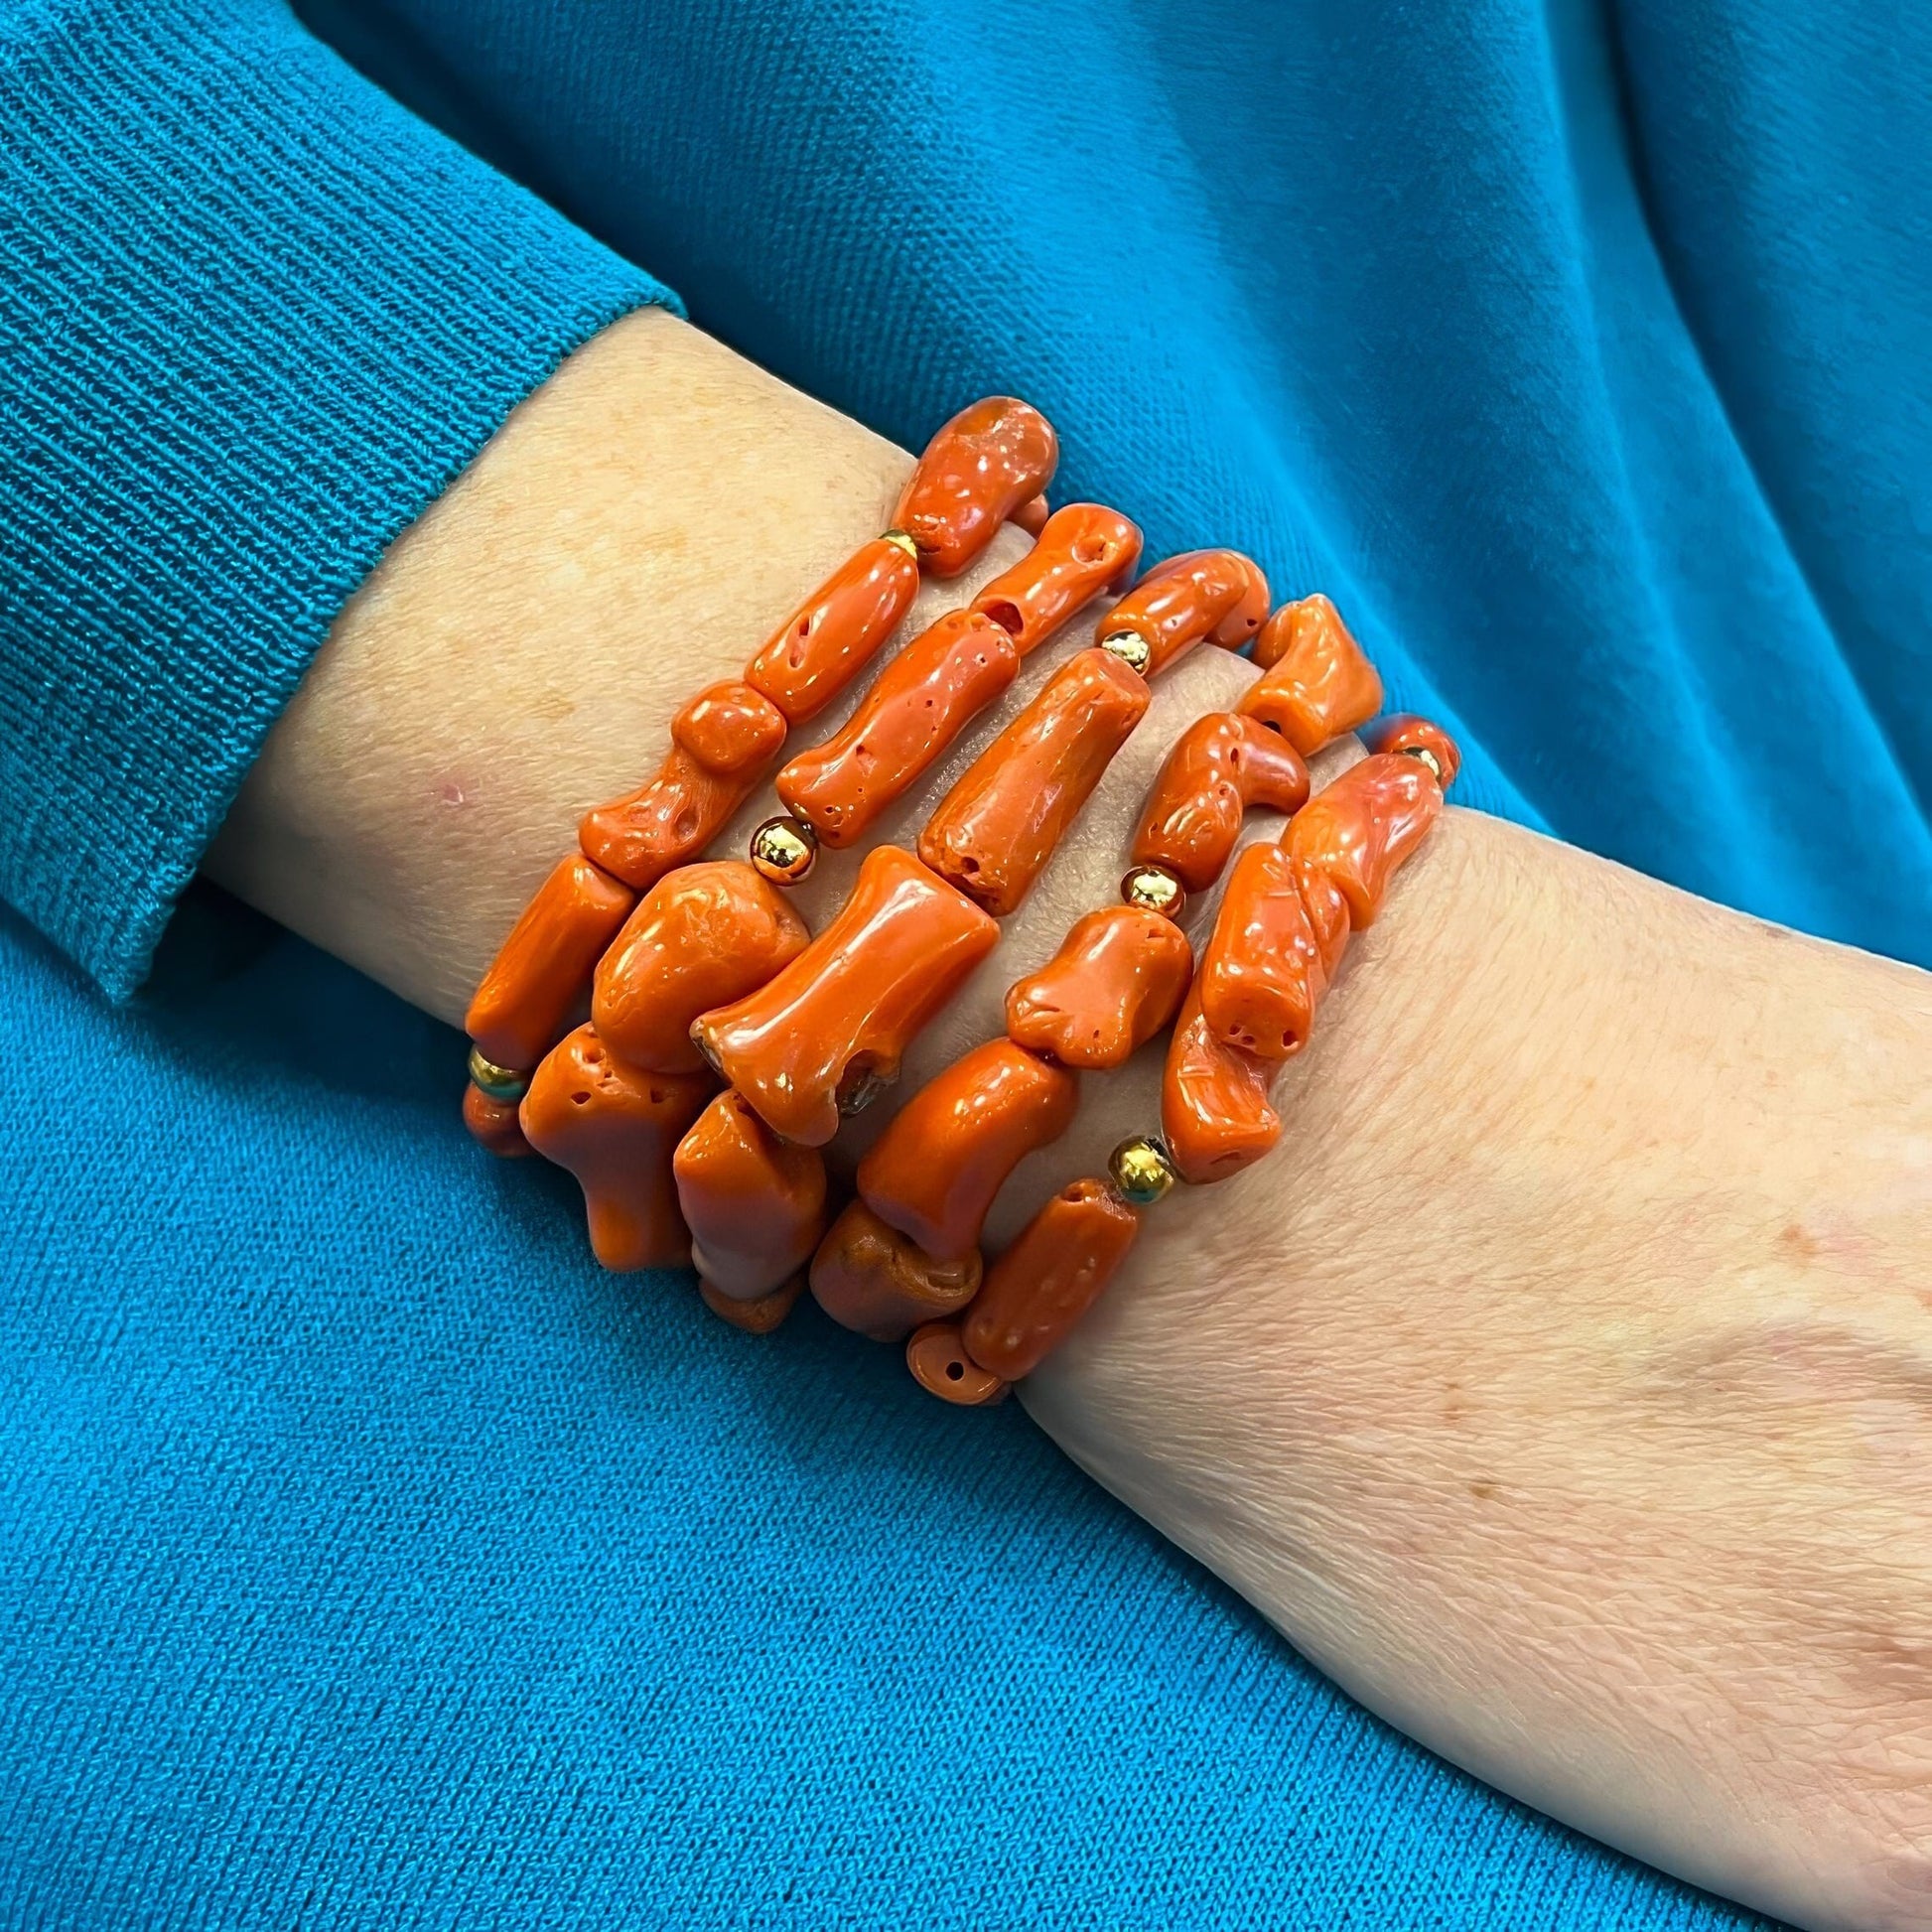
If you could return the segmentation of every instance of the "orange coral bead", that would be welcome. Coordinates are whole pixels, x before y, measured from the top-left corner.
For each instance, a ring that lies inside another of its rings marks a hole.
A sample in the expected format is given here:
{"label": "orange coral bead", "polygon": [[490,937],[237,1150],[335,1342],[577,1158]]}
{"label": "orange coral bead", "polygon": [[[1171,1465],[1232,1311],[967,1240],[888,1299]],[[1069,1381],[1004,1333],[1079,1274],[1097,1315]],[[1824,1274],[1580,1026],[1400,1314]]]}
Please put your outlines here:
{"label": "orange coral bead", "polygon": [[1118,1066],[1173,1020],[1185,995],[1193,965],[1188,939],[1170,918],[1122,903],[1086,914],[1073,925],[1055,956],[1040,969],[1015,983],[1005,1001],[1008,1035],[1016,1043],[1083,1070]]}
{"label": "orange coral bead", "polygon": [[1033,551],[981,590],[970,608],[992,618],[1015,636],[1023,656],[1036,648],[1098,595],[1117,592],[1131,580],[1142,550],[1141,532],[1131,520],[1110,507],[1079,502],[1056,511],[1040,528]]}
{"label": "orange coral bead", "polygon": [[1272,1062],[1284,1059],[1305,1045],[1328,978],[1328,967],[1299,887],[1297,869],[1289,849],[1279,844],[1258,844],[1243,851],[1236,860],[1200,968],[1199,1006],[1210,1031],[1221,1040]]}
{"label": "orange coral bead", "polygon": [[999,927],[987,914],[897,847],[882,846],[867,855],[848,900],[808,947],[761,989],[700,1018],[694,1029],[709,1058],[777,1134],[806,1146],[823,1146],[836,1133],[842,1107],[853,1112],[880,1085],[896,1077],[903,1050],[997,943]]}
{"label": "orange coral bead", "polygon": [[1120,747],[1136,727],[1151,699],[1143,678],[1107,651],[1088,647],[1063,665],[953,786],[924,828],[917,846],[922,861],[998,917],[1019,907]]}
{"label": "orange coral bead", "polygon": [[1049,518],[1050,507],[1045,496],[1041,494],[1031,498],[1011,513],[1009,520],[1028,533],[1036,537]]}
{"label": "orange coral bead", "polygon": [[1145,675],[1154,676],[1204,639],[1226,648],[1240,648],[1254,635],[1266,616],[1269,592],[1265,576],[1253,561],[1233,550],[1216,549],[1185,553],[1159,563],[1100,622],[1097,633],[1101,640],[1125,631],[1143,639],[1151,654]]}
{"label": "orange coral bead", "polygon": [[1078,1077],[1002,1038],[984,1042],[937,1075],[907,1102],[858,1167],[858,1193],[881,1219],[903,1233],[938,1260],[958,1260],[977,1246],[984,1220],[1002,1184],[1023,1157],[1058,1139],[1072,1122],[1078,1105]]}
{"label": "orange coral bead", "polygon": [[1399,754],[1386,753],[1369,756],[1344,771],[1293,820],[1285,839],[1294,857],[1304,867],[1328,879],[1346,901],[1351,926],[1359,931],[1374,923],[1393,876],[1414,852],[1443,808],[1443,794],[1432,773],[1418,759]]}
{"label": "orange coral bead", "polygon": [[1298,890],[1309,918],[1324,980],[1332,981],[1347,944],[1351,927],[1347,901],[1335,882],[1325,873],[1290,851]]}
{"label": "orange coral bead", "polygon": [[1429,719],[1411,714],[1396,714],[1379,721],[1372,733],[1365,735],[1365,741],[1372,752],[1400,753],[1412,756],[1424,751],[1435,759],[1440,771],[1440,782],[1445,790],[1454,782],[1460,767],[1459,748],[1449,735]]}
{"label": "orange coral bead", "polygon": [[745,1302],[769,1295],[807,1264],[824,1230],[827,1187],[823,1159],[816,1150],[781,1143],[738,1094],[728,1089],[714,1098],[675,1149],[673,1171],[682,1215],[690,1231],[692,1262],[707,1283],[725,1297]]}
{"label": "orange coral bead", "polygon": [[1285,605],[1273,614],[1256,638],[1254,659],[1265,668],[1238,708],[1283,735],[1304,758],[1372,718],[1382,703],[1381,679],[1327,598],[1317,595]]}
{"label": "orange coral bead", "polygon": [[706,1308],[721,1318],[744,1332],[760,1335],[773,1332],[788,1316],[805,1289],[805,1276],[800,1272],[774,1291],[752,1300],[740,1300],[723,1294],[710,1282],[701,1277],[699,1284],[701,1298]]}
{"label": "orange coral bead", "polygon": [[983,551],[1004,520],[1042,490],[1056,469],[1058,449],[1053,429],[1037,411],[1018,399],[995,396],[971,404],[943,426],[926,447],[900,498],[892,522],[912,537],[925,568],[940,579],[957,575]]}
{"label": "orange coral bead", "polygon": [[823,845],[838,848],[854,844],[949,746],[972,717],[1007,690],[1019,667],[1019,649],[1009,631],[976,612],[953,612],[939,620],[889,663],[846,724],[825,743],[794,758],[780,771],[775,786],[788,809],[811,824]]}
{"label": "orange coral bead", "polygon": [[1005,1399],[1009,1385],[978,1366],[965,1349],[961,1327],[957,1322],[929,1322],[914,1331],[906,1343],[906,1363],[913,1377],[929,1393],[957,1406],[989,1406]]}
{"label": "orange coral bead", "polygon": [[1254,805],[1285,813],[1297,811],[1309,796],[1309,772],[1300,754],[1255,719],[1219,712],[1196,720],[1174,745],[1164,763],[1137,831],[1132,854],[1137,865],[1160,865],[1175,875],[1189,894],[1203,892],[1218,878],[1238,840],[1245,811]]}
{"label": "orange coral bead", "polygon": [[466,1087],[462,1108],[465,1125],[474,1138],[491,1154],[503,1160],[528,1156],[532,1151],[521,1131],[516,1103],[493,1098],[472,1083]]}
{"label": "orange coral bead", "polygon": [[655,777],[637,791],[586,814],[577,831],[584,852],[613,874],[638,890],[648,889],[667,873],[699,856],[757,787],[760,773],[727,774],[709,769],[681,746],[673,746]]}
{"label": "orange coral bead", "polygon": [[1189,1183],[1204,1184],[1228,1178],[1267,1154],[1279,1141],[1283,1126],[1269,1099],[1274,1064],[1217,1038],[1199,1009],[1198,975],[1175,1024],[1164,1075],[1162,1098],[1162,1134],[1177,1172]]}
{"label": "orange coral bead", "polygon": [[764,695],[794,724],[808,719],[839,695],[892,634],[916,596],[919,580],[918,564],[900,545],[881,537],[864,544],[785,621],[748,665],[745,679]]}
{"label": "orange coral bead", "polygon": [[1141,1223],[1134,1209],[1098,1179],[1086,1178],[1061,1189],[1033,1218],[1008,1250],[995,1262],[962,1323],[963,1342],[973,1362],[1008,1383],[1025,1377],[1071,1331],[1111,1281],[1134,1244]]}
{"label": "orange coral bead", "polygon": [[628,1067],[608,1050],[591,1026],[581,1027],[567,1036],[539,1064],[520,1108],[524,1136],[538,1153],[574,1173],[584,1191],[593,1251],[604,1266],[617,1271],[685,1264],[688,1258],[688,1236],[678,1209],[672,1171],[672,1151],[704,1107],[716,1084],[706,1075],[649,1073]]}
{"label": "orange coral bead", "polygon": [[851,1202],[820,1242],[808,1275],[812,1294],[833,1321],[883,1343],[902,1340],[920,1323],[949,1315],[969,1303],[981,1284],[983,1265],[977,1250],[952,1261],[939,1261],[883,1221],[861,1201]]}
{"label": "orange coral bead", "polygon": [[744,861],[716,861],[684,866],[659,881],[641,899],[596,970],[592,1014],[598,1033],[611,1048],[636,1067],[665,1072],[695,1071],[705,1063],[689,1034],[698,1014],[745,996],[804,951],[811,935],[785,896]]}
{"label": "orange coral bead", "polygon": [[599,958],[633,906],[636,895],[586,858],[574,854],[560,861],[526,906],[477,989],[466,1015],[466,1031],[486,1058],[504,1067],[520,1070],[532,1068],[571,1023]]}
{"label": "orange coral bead", "polygon": [[747,681],[731,680],[712,685],[690,700],[672,719],[671,738],[703,767],[729,778],[761,773],[784,743],[788,725],[784,713],[767,697]]}

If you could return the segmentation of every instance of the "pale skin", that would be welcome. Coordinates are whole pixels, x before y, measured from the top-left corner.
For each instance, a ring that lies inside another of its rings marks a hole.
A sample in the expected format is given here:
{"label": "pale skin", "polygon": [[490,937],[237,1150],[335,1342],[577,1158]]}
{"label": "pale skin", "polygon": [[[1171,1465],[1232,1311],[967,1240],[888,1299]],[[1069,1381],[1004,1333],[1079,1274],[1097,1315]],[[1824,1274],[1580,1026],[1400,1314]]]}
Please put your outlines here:
{"label": "pale skin", "polygon": [[[1084,1468],[1223,1577],[1356,1697],[1437,1750],[1540,1808],[1696,1882],[1816,1929],[1932,1927],[1932,976],[1759,923],[1499,822],[1452,809],[1351,953],[1311,1047],[1280,1083],[1284,1146],[1233,1183],[1164,1202],[1106,1301],[1020,1393],[1033,1415]],[[579,812],[641,781],[683,697],[739,667],[801,595],[884,521],[910,459],[665,316],[650,314],[610,328],[533,396],[346,608],[208,859],[215,878],[412,1001],[452,1023],[528,892],[569,843]],[[1004,987],[1049,954],[1077,913],[1112,900],[1135,806],[1180,725],[1237,694],[1252,668],[1204,648],[1174,671],[1072,838],[957,1006],[918,1046],[899,1093],[997,1028]],[[1045,1192],[1156,1120],[1156,1060],[1087,1081],[1080,1125],[1015,1174],[988,1232],[1004,1240]],[[924,591],[905,634],[1025,550],[1011,527],[974,574]],[[1050,645],[937,780],[942,784],[1066,651]],[[816,924],[852,875],[841,856],[800,894]],[[887,834],[913,836],[936,791],[929,785]],[[718,844],[734,855],[767,798]]]}

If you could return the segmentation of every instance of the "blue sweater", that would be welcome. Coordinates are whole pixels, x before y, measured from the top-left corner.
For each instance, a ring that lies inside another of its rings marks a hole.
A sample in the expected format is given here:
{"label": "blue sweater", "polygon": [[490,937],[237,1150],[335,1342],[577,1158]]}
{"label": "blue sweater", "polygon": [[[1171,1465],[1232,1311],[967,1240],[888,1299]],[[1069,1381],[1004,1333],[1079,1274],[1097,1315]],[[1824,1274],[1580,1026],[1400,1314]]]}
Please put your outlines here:
{"label": "blue sweater", "polygon": [[810,1313],[755,1349],[698,1311],[685,1279],[607,1279],[585,1261],[567,1181],[492,1168],[460,1138],[453,1037],[295,941],[179,897],[343,598],[558,356],[667,279],[711,331],[901,441],[993,386],[1035,396],[1063,430],[1066,489],[1128,503],[1158,550],[1230,539],[1287,591],[1330,590],[1388,669],[1395,700],[1442,713],[1466,743],[1471,799],[1762,914],[1932,965],[1932,16],[1863,0],[1142,1],[758,0],[724,9],[619,0],[313,0],[308,32],[268,0],[0,0],[0,1055],[13,1097],[0,1247],[0,1926],[371,1927],[702,1925],[1674,1928],[1749,1922],[1533,1817],[1395,1737],[1319,1680],[1235,1600],[1070,1471],[1016,1412],[959,1416]]}

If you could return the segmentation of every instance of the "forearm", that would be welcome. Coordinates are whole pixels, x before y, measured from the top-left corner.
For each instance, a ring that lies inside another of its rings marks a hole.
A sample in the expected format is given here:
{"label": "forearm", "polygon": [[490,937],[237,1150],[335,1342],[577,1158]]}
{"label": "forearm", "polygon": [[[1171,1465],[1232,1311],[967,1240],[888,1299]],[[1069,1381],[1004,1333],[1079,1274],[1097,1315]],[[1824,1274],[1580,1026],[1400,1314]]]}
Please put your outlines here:
{"label": "forearm", "polygon": [[[1932,1549],[1932,984],[1923,975],[1761,927],[1506,826],[1452,811],[1352,954],[1311,1048],[1282,1081],[1285,1147],[1235,1182],[1166,1203],[1107,1302],[1024,1390],[1034,1413],[1103,1481],[1216,1568],[1366,1702],[1499,1784],[1679,1871],[1817,1923],[1907,1924],[1932,1823],[1932,1630],[1922,1626]],[[883,520],[909,459],[665,319],[612,329],[524,408],[349,608],[251,780],[210,867],[251,899],[430,1010],[453,1020],[529,889],[569,842],[579,812],[642,778],[682,698],[741,663],[794,600]],[[1183,719],[1232,696],[1252,670],[1204,650],[1182,663],[994,957],[908,1062],[901,1093],[997,1023],[1004,986],[1050,951],[1074,914],[1112,897],[1132,808]],[[998,1241],[1044,1191],[1156,1117],[1157,1059],[1090,1081],[1079,1126],[1014,1176],[990,1232]],[[831,858],[805,890],[814,923],[852,870]],[[972,579],[922,593],[932,610],[969,596]],[[894,824],[916,827],[944,772]],[[1025,546],[1003,532],[986,572]],[[757,800],[719,847],[740,849]]]}

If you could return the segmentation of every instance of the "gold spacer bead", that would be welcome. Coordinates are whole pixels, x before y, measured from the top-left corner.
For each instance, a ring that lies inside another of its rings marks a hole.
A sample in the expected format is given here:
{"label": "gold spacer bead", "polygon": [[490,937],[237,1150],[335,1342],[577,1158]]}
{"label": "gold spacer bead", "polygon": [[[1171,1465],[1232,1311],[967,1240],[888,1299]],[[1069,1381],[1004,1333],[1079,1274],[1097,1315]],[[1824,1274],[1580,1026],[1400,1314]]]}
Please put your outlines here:
{"label": "gold spacer bead", "polygon": [[500,1066],[483,1056],[480,1049],[473,1044],[469,1057],[469,1075],[472,1083],[490,1098],[507,1103],[519,1100],[527,1090],[529,1077],[527,1073]]}
{"label": "gold spacer bead", "polygon": [[1427,746],[1418,745],[1400,748],[1402,755],[1409,756],[1425,765],[1435,777],[1440,787],[1447,788],[1443,765],[1436,753]]}
{"label": "gold spacer bead", "polygon": [[892,543],[900,549],[916,563],[919,559],[919,552],[915,540],[905,530],[895,527],[882,532],[883,540]]}
{"label": "gold spacer bead", "polygon": [[1108,1171],[1115,1187],[1126,1200],[1136,1205],[1149,1205],[1159,1201],[1172,1189],[1177,1177],[1172,1159],[1163,1143],[1150,1136],[1137,1136],[1121,1142],[1109,1156]]}
{"label": "gold spacer bead", "polygon": [[1179,881],[1169,871],[1159,866],[1146,865],[1133,868],[1123,878],[1120,889],[1123,901],[1138,908],[1155,912],[1178,923],[1184,906],[1185,895]]}
{"label": "gold spacer bead", "polygon": [[1151,662],[1152,650],[1146,639],[1134,632],[1122,631],[1098,639],[1099,647],[1115,656],[1138,674],[1145,676]]}
{"label": "gold spacer bead", "polygon": [[796,886],[812,872],[818,849],[818,838],[808,823],[792,816],[777,816],[760,823],[750,840],[750,861],[759,876],[780,887]]}

